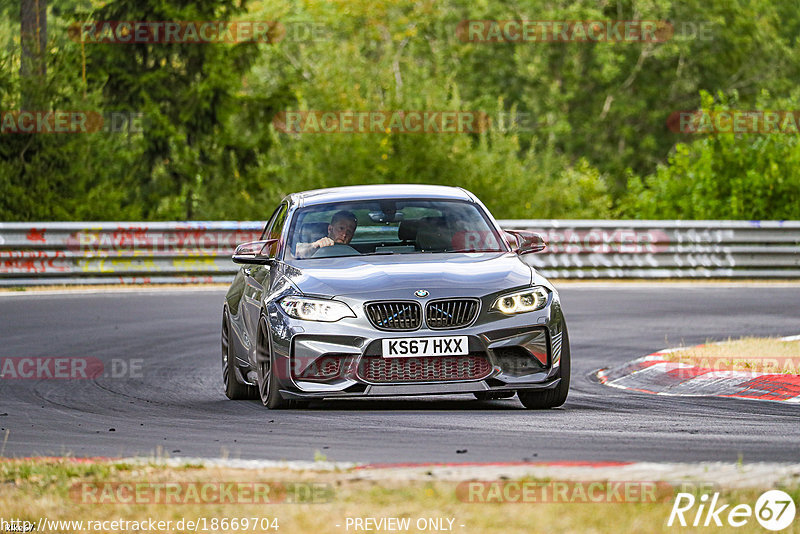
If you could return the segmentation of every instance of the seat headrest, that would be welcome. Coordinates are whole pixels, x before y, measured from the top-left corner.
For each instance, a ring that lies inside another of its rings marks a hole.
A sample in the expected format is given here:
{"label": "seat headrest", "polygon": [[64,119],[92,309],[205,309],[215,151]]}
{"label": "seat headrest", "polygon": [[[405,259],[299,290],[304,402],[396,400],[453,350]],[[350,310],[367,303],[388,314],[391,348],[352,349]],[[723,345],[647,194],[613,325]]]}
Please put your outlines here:
{"label": "seat headrest", "polygon": [[444,217],[426,217],[421,220],[418,230],[416,239],[417,243],[422,249],[429,250],[444,250],[452,248],[452,241],[453,235]]}
{"label": "seat headrest", "polygon": [[301,226],[300,238],[299,242],[306,243],[313,242],[327,235],[328,233],[328,223],[322,222],[313,222],[311,223],[306,223]]}
{"label": "seat headrest", "polygon": [[408,220],[402,220],[399,225],[398,230],[398,238],[402,241],[414,241],[416,237],[420,221],[421,220],[415,219],[410,219]]}

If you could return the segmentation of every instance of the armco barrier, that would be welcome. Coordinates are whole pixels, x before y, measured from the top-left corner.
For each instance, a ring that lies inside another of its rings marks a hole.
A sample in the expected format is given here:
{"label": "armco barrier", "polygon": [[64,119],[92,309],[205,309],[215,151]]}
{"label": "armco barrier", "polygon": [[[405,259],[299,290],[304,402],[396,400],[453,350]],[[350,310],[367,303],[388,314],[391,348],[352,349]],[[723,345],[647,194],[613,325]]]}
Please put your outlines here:
{"label": "armco barrier", "polygon": [[[551,278],[800,278],[800,221],[611,221],[589,220],[501,220],[502,228],[532,230],[540,233],[549,245],[545,252],[524,256],[525,260]],[[237,243],[259,239],[264,222],[219,222],[173,222],[151,223],[126,222],[70,223],[0,223],[0,286],[48,284],[184,283],[229,282],[238,267],[229,259]]]}
{"label": "armco barrier", "polygon": [[543,253],[527,255],[524,259],[548,277],[561,278],[800,278],[800,221],[651,221],[549,220],[499,220],[503,229],[524,229],[539,232],[549,246]]}
{"label": "armco barrier", "polygon": [[264,222],[221,222],[170,222],[148,223],[133,222],[47,223],[0,223],[0,285],[70,284],[163,283],[202,283],[230,281],[236,269],[230,258],[233,251],[238,243],[259,239]]}

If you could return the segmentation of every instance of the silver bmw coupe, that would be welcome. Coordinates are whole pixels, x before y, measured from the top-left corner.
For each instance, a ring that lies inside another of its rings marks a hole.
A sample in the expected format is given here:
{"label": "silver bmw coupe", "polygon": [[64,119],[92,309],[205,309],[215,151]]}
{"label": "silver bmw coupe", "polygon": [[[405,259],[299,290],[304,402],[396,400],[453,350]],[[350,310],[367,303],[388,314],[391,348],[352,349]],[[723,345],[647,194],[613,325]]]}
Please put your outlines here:
{"label": "silver bmw coupe", "polygon": [[523,260],[523,256],[546,248],[540,236],[529,232],[503,231],[478,198],[462,188],[427,185],[364,185],[308,191],[289,195],[278,206],[267,223],[260,240],[238,245],[232,260],[242,265],[227,293],[222,312],[222,378],[228,399],[260,399],[267,408],[302,407],[312,401],[339,398],[450,394],[473,394],[479,401],[517,396],[525,408],[540,409],[562,406],[568,396],[570,373],[569,337],[558,294],[553,285]]}

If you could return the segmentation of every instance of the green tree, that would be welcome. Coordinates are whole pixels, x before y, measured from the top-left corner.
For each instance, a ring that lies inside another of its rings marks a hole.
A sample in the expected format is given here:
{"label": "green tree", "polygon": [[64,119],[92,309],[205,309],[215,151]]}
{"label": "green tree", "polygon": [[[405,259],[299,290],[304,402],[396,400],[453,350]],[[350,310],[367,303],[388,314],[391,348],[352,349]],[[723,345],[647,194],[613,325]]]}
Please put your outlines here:
{"label": "green tree", "polygon": [[[693,141],[678,144],[666,165],[660,165],[656,171],[643,180],[633,176],[629,183],[629,189],[620,207],[620,214],[625,217],[644,219],[749,219],[753,220],[800,219],[800,133],[742,134],[725,133],[713,135],[703,135]],[[759,109],[797,109],[798,99],[772,99],[765,91],[759,100]],[[702,93],[702,109],[712,112],[728,111],[732,108],[721,94],[715,104],[709,93]]]}

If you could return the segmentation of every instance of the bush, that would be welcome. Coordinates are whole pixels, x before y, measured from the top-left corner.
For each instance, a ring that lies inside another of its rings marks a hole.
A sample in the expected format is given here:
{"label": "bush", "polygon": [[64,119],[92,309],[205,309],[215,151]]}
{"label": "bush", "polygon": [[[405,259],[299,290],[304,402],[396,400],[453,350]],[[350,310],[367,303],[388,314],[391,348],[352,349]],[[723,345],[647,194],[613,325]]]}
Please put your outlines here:
{"label": "bush", "polygon": [[[628,183],[628,192],[620,207],[621,216],[642,219],[748,219],[753,220],[800,219],[800,135],[780,133],[720,134],[706,136],[688,143],[679,143],[670,157],[667,165],[660,165],[655,173],[645,178],[631,177]],[[765,92],[760,99],[758,109],[786,110],[797,109],[797,102],[773,100]],[[722,94],[715,105],[709,93],[701,93],[702,109],[717,111],[733,109]]]}

